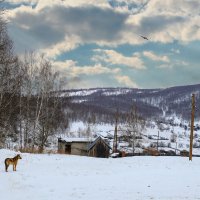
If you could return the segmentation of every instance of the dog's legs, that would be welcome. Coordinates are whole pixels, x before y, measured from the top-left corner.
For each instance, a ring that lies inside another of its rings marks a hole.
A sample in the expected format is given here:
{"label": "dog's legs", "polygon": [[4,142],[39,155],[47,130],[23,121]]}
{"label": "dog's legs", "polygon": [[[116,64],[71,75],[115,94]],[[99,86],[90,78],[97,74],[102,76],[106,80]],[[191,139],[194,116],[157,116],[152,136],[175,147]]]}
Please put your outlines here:
{"label": "dog's legs", "polygon": [[9,165],[5,164],[5,171],[8,172],[8,169]]}

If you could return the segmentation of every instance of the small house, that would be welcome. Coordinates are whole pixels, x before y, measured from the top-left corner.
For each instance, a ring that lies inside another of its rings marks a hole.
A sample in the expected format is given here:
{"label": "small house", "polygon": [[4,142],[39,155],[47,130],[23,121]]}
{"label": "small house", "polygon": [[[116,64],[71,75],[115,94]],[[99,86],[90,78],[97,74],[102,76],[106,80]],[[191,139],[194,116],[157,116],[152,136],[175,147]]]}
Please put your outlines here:
{"label": "small house", "polygon": [[75,155],[87,156],[98,157],[109,157],[109,154],[110,148],[106,140],[101,137],[97,137],[99,138],[58,138],[58,153],[68,154]]}
{"label": "small house", "polygon": [[102,137],[98,137],[95,141],[88,146],[88,156],[95,157],[108,158],[110,153],[110,149],[111,149],[108,143],[108,142],[105,141]]}

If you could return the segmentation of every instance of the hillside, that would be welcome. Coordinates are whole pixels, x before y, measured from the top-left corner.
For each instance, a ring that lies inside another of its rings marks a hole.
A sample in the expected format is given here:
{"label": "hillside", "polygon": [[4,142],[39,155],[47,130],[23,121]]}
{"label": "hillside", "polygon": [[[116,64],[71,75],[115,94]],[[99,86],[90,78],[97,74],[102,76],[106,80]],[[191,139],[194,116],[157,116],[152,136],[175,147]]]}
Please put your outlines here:
{"label": "hillside", "polygon": [[[196,93],[196,101],[200,103],[200,84],[195,85],[190,85],[184,86],[174,87],[163,89],[147,89],[125,88],[101,88],[89,89],[67,90],[61,92],[61,96],[64,97],[70,98],[71,102],[71,108],[76,114],[81,113],[81,117],[86,112],[88,112],[99,115],[111,115],[116,112],[117,108],[121,113],[127,113],[130,109],[130,107],[134,104],[138,109],[139,114],[146,118],[152,118],[157,119],[163,117],[163,118],[174,115],[179,117],[183,119],[189,120],[191,111],[191,97],[192,93]],[[196,118],[200,118],[200,107],[196,106]],[[79,119],[79,115],[77,118]],[[112,119],[109,120],[112,121]]]}

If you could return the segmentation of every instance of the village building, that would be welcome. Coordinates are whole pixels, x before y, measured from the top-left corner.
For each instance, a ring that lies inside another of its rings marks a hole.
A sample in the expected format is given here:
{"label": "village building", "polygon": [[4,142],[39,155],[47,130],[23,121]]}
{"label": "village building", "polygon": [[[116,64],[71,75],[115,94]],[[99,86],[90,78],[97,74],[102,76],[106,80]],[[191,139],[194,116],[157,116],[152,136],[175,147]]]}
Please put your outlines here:
{"label": "village building", "polygon": [[111,148],[108,143],[108,142],[105,141],[102,137],[98,137],[95,141],[88,146],[88,155],[92,157],[97,157],[108,158],[110,154],[110,150]]}
{"label": "village building", "polygon": [[97,137],[99,138],[58,138],[58,153],[68,154],[75,155],[86,156],[97,157],[108,158],[110,153],[110,149],[111,149],[107,141],[101,137]]}

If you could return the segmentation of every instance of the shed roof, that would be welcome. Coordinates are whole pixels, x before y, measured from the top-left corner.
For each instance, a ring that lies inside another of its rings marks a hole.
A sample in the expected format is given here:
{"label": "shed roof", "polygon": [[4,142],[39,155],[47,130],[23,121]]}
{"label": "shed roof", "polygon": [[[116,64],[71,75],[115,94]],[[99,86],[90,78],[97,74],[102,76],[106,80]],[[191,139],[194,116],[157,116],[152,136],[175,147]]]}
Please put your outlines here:
{"label": "shed roof", "polygon": [[99,140],[102,140],[107,146],[107,147],[111,149],[111,148],[107,142],[104,140],[106,139],[104,139],[100,136],[94,140],[93,143],[92,143],[89,145],[87,150],[88,150],[92,149]]}
{"label": "shed roof", "polygon": [[65,142],[70,142],[68,143],[77,142],[86,142],[86,143],[95,141],[96,138],[75,138],[69,137],[65,137],[63,138],[58,138],[58,140]]}

